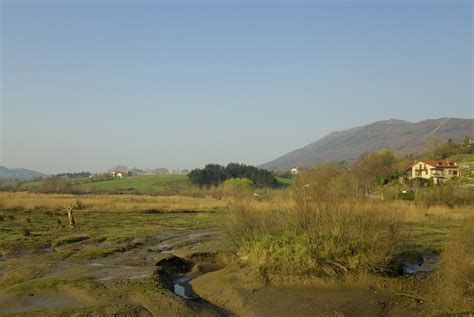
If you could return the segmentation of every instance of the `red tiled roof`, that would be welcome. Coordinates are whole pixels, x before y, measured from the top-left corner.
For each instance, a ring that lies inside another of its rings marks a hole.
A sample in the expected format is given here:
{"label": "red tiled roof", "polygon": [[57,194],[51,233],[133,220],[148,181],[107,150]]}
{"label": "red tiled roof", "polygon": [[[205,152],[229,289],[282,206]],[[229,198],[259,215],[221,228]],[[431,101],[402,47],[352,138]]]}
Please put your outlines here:
{"label": "red tiled roof", "polygon": [[451,161],[445,160],[422,160],[419,162],[422,162],[428,165],[432,166],[436,168],[457,168],[457,164]]}

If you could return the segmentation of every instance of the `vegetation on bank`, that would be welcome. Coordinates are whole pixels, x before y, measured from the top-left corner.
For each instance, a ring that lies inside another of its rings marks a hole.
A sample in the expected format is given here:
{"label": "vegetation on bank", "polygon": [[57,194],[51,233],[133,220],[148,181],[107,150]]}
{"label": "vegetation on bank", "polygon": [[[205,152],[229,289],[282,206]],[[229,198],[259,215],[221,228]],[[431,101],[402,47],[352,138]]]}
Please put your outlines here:
{"label": "vegetation on bank", "polygon": [[[474,302],[474,286],[472,277],[474,273],[472,251],[463,256],[454,238],[459,233],[472,230],[474,223],[474,188],[460,185],[456,180],[443,186],[416,186],[412,188],[398,183],[398,174],[404,170],[399,168],[401,161],[388,150],[363,156],[351,169],[341,164],[325,164],[301,172],[289,189],[287,199],[275,200],[270,209],[261,208],[250,201],[235,200],[233,206],[235,213],[229,231],[242,256],[250,266],[255,267],[263,279],[272,282],[290,277],[333,279],[340,279],[371,275],[381,277],[399,276],[403,259],[417,260],[428,254],[441,254],[441,264],[437,276],[456,291],[449,307],[456,307],[454,303],[463,303],[464,307]],[[405,201],[399,196],[408,188],[413,194],[412,199]],[[474,242],[474,237],[464,234],[465,243],[471,246]],[[455,255],[456,263],[449,259]],[[439,295],[429,293],[434,297]]]}

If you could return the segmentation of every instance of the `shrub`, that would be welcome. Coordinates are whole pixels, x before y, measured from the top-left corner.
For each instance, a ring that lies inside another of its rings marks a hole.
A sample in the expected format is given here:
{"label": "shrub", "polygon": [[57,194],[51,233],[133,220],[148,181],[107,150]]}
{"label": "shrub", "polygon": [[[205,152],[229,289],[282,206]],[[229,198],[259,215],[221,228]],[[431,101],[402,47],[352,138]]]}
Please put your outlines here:
{"label": "shrub", "polygon": [[412,190],[401,190],[399,193],[398,198],[402,200],[413,201],[415,200],[415,192]]}
{"label": "shrub", "polygon": [[474,307],[474,268],[473,264],[474,254],[474,237],[472,233],[472,229],[474,222],[472,218],[465,229],[453,237],[441,256],[441,262],[438,269],[433,276],[433,284],[435,287],[432,291],[435,301],[439,306],[441,313],[449,313],[467,311]]}
{"label": "shrub", "polygon": [[253,183],[250,179],[246,178],[232,178],[227,180],[226,180],[223,185],[223,191],[225,195],[235,196],[239,196],[246,193],[250,193],[253,185]]}
{"label": "shrub", "polygon": [[444,186],[438,186],[426,188],[421,188],[415,191],[415,199],[417,204],[427,207],[438,205],[446,205],[452,208],[456,206],[463,206],[470,205],[474,204],[474,188],[470,187],[463,187],[451,185]]}
{"label": "shrub", "polygon": [[393,256],[395,246],[399,238],[400,217],[396,210],[386,207],[381,203],[357,199],[357,187],[348,169],[338,164],[331,164],[316,168],[302,174],[291,188],[292,203],[265,210],[255,210],[252,204],[242,202],[234,208],[235,212],[230,233],[240,248],[241,252],[249,256],[249,261],[263,271],[283,274],[328,276],[332,277],[359,272],[384,272],[388,268]]}

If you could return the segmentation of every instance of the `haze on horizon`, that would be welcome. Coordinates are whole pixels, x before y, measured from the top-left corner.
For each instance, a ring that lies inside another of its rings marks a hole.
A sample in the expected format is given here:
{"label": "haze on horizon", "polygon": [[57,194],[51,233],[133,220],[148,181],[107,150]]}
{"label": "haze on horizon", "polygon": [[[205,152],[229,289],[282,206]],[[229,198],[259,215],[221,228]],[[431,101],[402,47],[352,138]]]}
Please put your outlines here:
{"label": "haze on horizon", "polygon": [[312,142],[333,131],[393,118],[415,122],[431,118],[450,117],[473,118],[473,38],[471,1],[409,1],[377,3],[361,2],[243,2],[231,1],[221,4],[206,1],[114,3],[104,1],[84,2],[18,2],[1,0],[1,37],[1,93],[0,166],[23,167],[49,173],[69,171],[102,171],[118,164],[143,168],[195,168],[210,162],[225,164],[231,161],[257,165]]}

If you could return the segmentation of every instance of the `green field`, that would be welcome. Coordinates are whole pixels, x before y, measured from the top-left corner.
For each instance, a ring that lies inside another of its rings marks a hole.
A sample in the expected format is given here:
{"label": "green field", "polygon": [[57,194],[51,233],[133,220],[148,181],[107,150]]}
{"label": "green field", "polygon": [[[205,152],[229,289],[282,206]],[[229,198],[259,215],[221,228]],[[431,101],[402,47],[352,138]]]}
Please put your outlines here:
{"label": "green field", "polygon": [[190,183],[187,175],[175,174],[168,174],[166,175],[153,175],[129,177],[122,179],[118,179],[94,182],[78,185],[80,190],[87,191],[105,191],[128,192],[136,192],[159,193],[166,191],[175,192],[189,187]]}
{"label": "green field", "polygon": [[[127,177],[122,179],[117,179],[93,181],[88,178],[69,179],[72,184],[72,189],[81,192],[91,192],[141,194],[176,194],[191,189],[192,185],[187,175],[179,174],[166,174],[162,175],[152,175]],[[31,181],[21,184],[21,190],[28,191],[35,191],[39,189],[43,181]],[[278,188],[286,188],[293,183],[293,178],[276,177],[278,184]]]}
{"label": "green field", "polygon": [[[179,174],[167,174],[165,175],[152,175],[128,177],[121,179],[115,179],[99,181],[91,181],[87,178],[70,179],[70,182],[73,182],[72,189],[84,192],[103,192],[126,193],[144,193],[151,194],[168,192],[166,193],[175,194],[181,190],[188,189],[191,185],[187,175]],[[30,191],[34,191],[40,188],[42,181],[32,181],[21,184],[21,190]]]}
{"label": "green field", "polygon": [[278,176],[274,178],[276,178],[279,184],[279,187],[286,187],[290,186],[293,183],[294,179],[292,178],[280,177]]}

